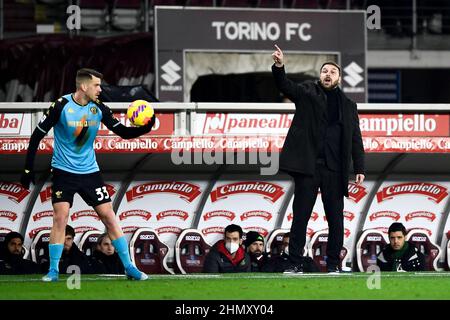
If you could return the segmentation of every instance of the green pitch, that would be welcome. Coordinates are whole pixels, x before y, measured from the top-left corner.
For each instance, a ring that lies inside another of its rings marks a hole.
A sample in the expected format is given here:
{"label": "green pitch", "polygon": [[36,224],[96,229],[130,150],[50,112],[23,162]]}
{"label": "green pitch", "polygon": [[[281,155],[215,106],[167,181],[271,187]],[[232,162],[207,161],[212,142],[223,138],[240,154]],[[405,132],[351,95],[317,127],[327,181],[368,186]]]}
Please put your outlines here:
{"label": "green pitch", "polygon": [[257,273],[241,274],[211,275],[200,274],[194,275],[152,275],[148,281],[139,282],[127,280],[123,277],[112,277],[92,275],[81,276],[80,288],[69,289],[77,286],[77,282],[71,276],[65,275],[60,277],[60,281],[55,283],[42,283],[38,275],[26,276],[0,276],[0,299],[42,299],[46,300],[65,299],[112,299],[203,300],[242,300],[277,300],[306,299],[310,300],[321,299],[402,299],[450,299],[450,272],[428,272],[424,273],[383,273],[379,279],[364,273],[358,273],[339,275],[315,274],[292,275]]}

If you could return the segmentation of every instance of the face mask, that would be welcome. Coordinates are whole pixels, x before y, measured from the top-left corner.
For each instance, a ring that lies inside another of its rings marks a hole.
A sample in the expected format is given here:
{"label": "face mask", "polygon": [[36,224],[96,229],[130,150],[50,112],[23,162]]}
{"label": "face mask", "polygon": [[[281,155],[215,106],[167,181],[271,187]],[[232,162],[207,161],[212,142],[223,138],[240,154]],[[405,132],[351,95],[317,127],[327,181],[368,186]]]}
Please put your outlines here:
{"label": "face mask", "polygon": [[284,254],[289,255],[289,246],[286,246],[284,250]]}
{"label": "face mask", "polygon": [[230,253],[231,254],[235,253],[238,249],[239,248],[239,244],[238,243],[230,242],[226,242],[225,246],[226,248]]}

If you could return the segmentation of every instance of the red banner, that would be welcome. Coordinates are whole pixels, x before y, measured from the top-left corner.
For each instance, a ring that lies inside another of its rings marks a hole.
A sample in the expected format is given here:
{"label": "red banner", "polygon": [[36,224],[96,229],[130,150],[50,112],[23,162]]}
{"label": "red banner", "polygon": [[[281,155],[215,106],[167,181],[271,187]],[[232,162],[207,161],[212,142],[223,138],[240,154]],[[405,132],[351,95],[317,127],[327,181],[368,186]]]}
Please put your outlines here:
{"label": "red banner", "polygon": [[203,216],[204,221],[206,221],[216,217],[222,217],[227,219],[231,221],[235,218],[235,213],[227,210],[215,210],[217,211],[213,211],[205,213]]}
{"label": "red banner", "polygon": [[171,182],[160,181],[162,182],[155,182],[138,185],[127,191],[126,194],[127,201],[130,202],[134,200],[139,199],[148,194],[159,193],[172,193],[177,194],[183,199],[189,202],[191,202],[201,194],[200,188],[196,185],[185,182],[169,181]]}
{"label": "red banner", "polygon": [[14,202],[19,203],[30,193],[30,191],[22,187],[20,184],[16,183],[6,182],[1,182],[0,180],[0,195],[4,195],[5,196],[10,200]]}
{"label": "red banner", "polygon": [[[175,127],[174,126],[174,118],[175,118],[173,113],[167,114],[169,113],[155,113],[156,119],[155,124],[150,133],[144,135],[144,136],[167,135],[173,135]],[[114,117],[120,121],[123,125],[128,126],[132,126],[126,114],[127,113],[114,113]],[[111,131],[102,123],[98,131],[98,136],[105,136],[116,135]]]}
{"label": "red banner", "polygon": [[223,199],[227,198],[234,195],[239,194],[253,193],[261,195],[266,199],[274,203],[284,194],[283,188],[279,186],[272,183],[264,182],[251,182],[238,182],[224,185],[217,188],[211,192],[211,201],[214,202]]}
{"label": "red banner", "polygon": [[[226,152],[279,152],[283,146],[285,135],[274,135],[272,136],[231,136],[187,137],[143,137],[126,140],[116,136],[97,137],[94,143],[94,148],[97,153],[128,153],[132,152],[145,153],[165,153],[176,152],[181,155],[186,150],[192,152],[203,152],[203,153],[215,151]],[[376,153],[381,152],[428,153],[450,153],[450,137],[363,137],[364,151]],[[29,138],[14,138],[0,137],[0,154],[25,154],[28,147]],[[44,138],[40,143],[38,152],[48,154],[53,152],[53,138]]]}
{"label": "red banner", "polygon": [[377,192],[377,201],[380,202],[391,199],[397,196],[402,195],[409,194],[422,195],[428,197],[428,199],[437,203],[441,202],[444,198],[448,196],[448,190],[444,187],[436,184],[421,182],[408,182],[410,183],[405,183],[393,185],[383,188],[381,191]]}

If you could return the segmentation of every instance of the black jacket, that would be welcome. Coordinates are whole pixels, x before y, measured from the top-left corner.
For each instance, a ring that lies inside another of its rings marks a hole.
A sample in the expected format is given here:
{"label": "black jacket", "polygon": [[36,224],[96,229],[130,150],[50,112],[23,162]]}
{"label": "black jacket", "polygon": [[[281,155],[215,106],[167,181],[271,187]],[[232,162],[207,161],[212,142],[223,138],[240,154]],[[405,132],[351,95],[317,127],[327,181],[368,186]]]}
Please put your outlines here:
{"label": "black jacket", "polygon": [[206,256],[203,268],[203,272],[208,273],[226,273],[247,272],[251,272],[251,264],[250,257],[241,246],[236,253],[237,263],[235,264],[230,260],[230,256],[224,248],[224,241],[220,240],[213,246],[207,256]]}
{"label": "black jacket", "polygon": [[280,255],[270,257],[267,261],[262,267],[261,271],[264,272],[282,272],[291,267],[292,263],[290,259],[289,260],[289,255],[283,253]]}
{"label": "black jacket", "polygon": [[[81,274],[87,274],[92,273],[88,257],[87,257],[74,243],[68,252],[63,250],[59,264],[59,273],[64,274],[62,273],[67,273],[67,268],[72,265],[76,265],[80,267]],[[43,272],[48,271],[49,266],[49,262],[48,258],[42,263],[41,268]]]}
{"label": "black jacket", "polygon": [[[282,272],[290,268],[293,264],[288,255],[284,252],[280,255],[272,256],[263,266],[261,270],[263,272]],[[303,272],[320,272],[320,270],[312,258],[308,257],[303,257]]]}
{"label": "black jacket", "polygon": [[32,261],[25,259],[20,255],[14,255],[9,253],[5,253],[0,261],[0,274],[12,275],[27,274],[36,274],[40,273],[40,269],[38,265]]}
{"label": "black jacket", "polygon": [[122,263],[117,253],[108,256],[102,253],[101,251],[95,250],[93,254],[89,259],[90,261],[91,269],[92,273],[101,274],[124,274],[124,268]]}
{"label": "black jacket", "polygon": [[251,264],[251,272],[261,272],[265,265],[269,260],[269,256],[265,253],[258,257],[255,255],[249,253]]}
{"label": "black jacket", "polygon": [[[319,151],[318,146],[322,145],[320,139],[323,139],[321,127],[327,114],[327,99],[323,88],[318,82],[306,81],[300,84],[295,83],[287,78],[284,67],[279,68],[273,65],[272,72],[278,89],[295,104],[296,109],[292,123],[285,140],[280,156],[280,169],[290,174],[297,173],[312,175],[314,174]],[[341,147],[342,184],[345,194],[348,198],[348,184],[350,165],[352,158],[354,174],[364,174],[364,152],[356,103],[346,97],[341,90],[337,88],[342,110],[340,121],[342,126]]]}
{"label": "black jacket", "polygon": [[[389,243],[378,255],[377,258],[377,264],[381,271],[398,271],[402,270],[407,271],[425,271],[425,257],[413,244],[409,242],[408,247],[402,256],[398,259],[394,259],[393,255],[394,251]],[[394,268],[395,264],[399,264],[397,268]]]}

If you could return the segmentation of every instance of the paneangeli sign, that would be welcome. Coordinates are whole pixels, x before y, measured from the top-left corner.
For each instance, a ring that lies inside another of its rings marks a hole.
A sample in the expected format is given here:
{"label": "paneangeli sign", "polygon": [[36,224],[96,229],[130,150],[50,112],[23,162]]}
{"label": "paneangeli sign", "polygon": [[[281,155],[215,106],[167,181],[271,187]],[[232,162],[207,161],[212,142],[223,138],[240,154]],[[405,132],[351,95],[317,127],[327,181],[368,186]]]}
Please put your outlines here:
{"label": "paneangeli sign", "polygon": [[155,6],[155,52],[156,93],[161,101],[183,102],[185,64],[185,53],[190,51],[219,52],[229,51],[238,52],[272,53],[275,43],[285,51],[309,54],[332,54],[337,56],[342,68],[342,89],[352,99],[357,102],[366,102],[367,92],[366,45],[365,11],[313,10],[275,10],[260,9],[164,7]]}

